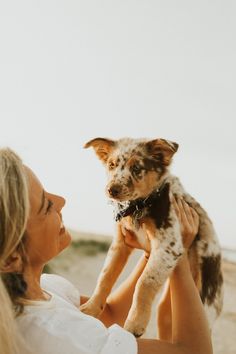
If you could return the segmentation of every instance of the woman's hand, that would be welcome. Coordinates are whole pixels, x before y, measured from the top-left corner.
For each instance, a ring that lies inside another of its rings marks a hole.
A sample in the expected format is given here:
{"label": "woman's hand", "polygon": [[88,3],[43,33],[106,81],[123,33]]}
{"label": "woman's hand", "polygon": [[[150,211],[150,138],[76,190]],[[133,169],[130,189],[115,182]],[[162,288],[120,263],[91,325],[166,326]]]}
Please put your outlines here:
{"label": "woman's hand", "polygon": [[199,227],[199,217],[196,211],[191,207],[181,198],[174,198],[173,196],[172,202],[174,206],[180,225],[180,228],[184,246],[187,250],[190,247],[193,241],[197,234]]}
{"label": "woman's hand", "polygon": [[128,246],[132,248],[140,249],[144,251],[145,253],[145,258],[148,259],[150,254],[150,250],[151,246],[150,245],[150,241],[148,236],[148,232],[147,232],[145,223],[143,223],[139,226],[144,230],[145,243],[143,239],[143,244],[141,245],[138,241],[137,237],[136,237],[135,233],[125,228],[122,231],[124,239],[124,243]]}
{"label": "woman's hand", "polygon": [[136,236],[134,232],[130,231],[131,230],[124,229],[123,231],[124,239],[124,243],[128,246],[132,248],[141,249],[142,249],[147,252],[150,250],[150,242],[146,233],[145,232],[146,241],[146,245],[145,249],[142,247],[138,241]]}

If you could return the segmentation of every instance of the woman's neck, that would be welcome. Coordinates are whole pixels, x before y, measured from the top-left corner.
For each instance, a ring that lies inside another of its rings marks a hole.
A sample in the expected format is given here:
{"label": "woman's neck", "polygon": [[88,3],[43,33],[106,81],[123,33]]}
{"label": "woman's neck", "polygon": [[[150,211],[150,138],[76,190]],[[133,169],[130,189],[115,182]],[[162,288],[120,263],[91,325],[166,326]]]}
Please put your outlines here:
{"label": "woman's neck", "polygon": [[27,289],[25,294],[25,298],[29,300],[48,300],[47,296],[43,290],[40,285],[40,279],[43,269],[43,267],[36,267],[28,266],[26,267],[25,267],[23,275],[24,279],[27,284]]}

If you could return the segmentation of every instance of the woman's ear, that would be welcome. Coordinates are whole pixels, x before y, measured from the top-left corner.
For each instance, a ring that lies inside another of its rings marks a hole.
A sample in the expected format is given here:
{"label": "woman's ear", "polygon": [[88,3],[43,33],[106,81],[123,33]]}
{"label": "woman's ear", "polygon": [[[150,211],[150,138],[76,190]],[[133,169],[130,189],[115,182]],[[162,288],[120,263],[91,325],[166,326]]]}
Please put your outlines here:
{"label": "woman's ear", "polygon": [[23,263],[22,256],[19,251],[16,250],[11,254],[3,264],[1,268],[1,272],[4,273],[22,273],[23,267]]}

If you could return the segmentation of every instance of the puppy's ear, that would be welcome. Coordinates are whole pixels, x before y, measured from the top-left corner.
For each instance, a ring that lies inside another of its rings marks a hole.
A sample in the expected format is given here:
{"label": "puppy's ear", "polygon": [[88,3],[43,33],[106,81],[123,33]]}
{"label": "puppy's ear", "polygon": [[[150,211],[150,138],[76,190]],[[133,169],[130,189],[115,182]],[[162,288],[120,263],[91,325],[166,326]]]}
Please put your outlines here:
{"label": "puppy's ear", "polygon": [[86,148],[93,147],[97,155],[102,162],[106,163],[107,160],[111,152],[115,147],[115,141],[109,139],[103,138],[96,138],[87,142],[84,146],[84,148]]}
{"label": "puppy's ear", "polygon": [[148,142],[146,144],[147,149],[148,153],[165,165],[167,166],[170,164],[172,157],[174,154],[178,149],[178,145],[177,143],[162,139],[156,139]]}

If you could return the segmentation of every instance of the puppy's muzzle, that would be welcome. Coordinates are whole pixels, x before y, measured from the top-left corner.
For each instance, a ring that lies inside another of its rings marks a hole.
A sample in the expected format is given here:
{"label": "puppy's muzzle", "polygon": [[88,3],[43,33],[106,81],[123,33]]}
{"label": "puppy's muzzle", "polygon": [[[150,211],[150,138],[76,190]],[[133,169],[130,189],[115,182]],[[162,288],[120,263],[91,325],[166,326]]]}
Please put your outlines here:
{"label": "puppy's muzzle", "polygon": [[107,190],[109,197],[116,198],[119,196],[122,190],[122,186],[118,184],[114,184],[110,186],[109,186]]}

